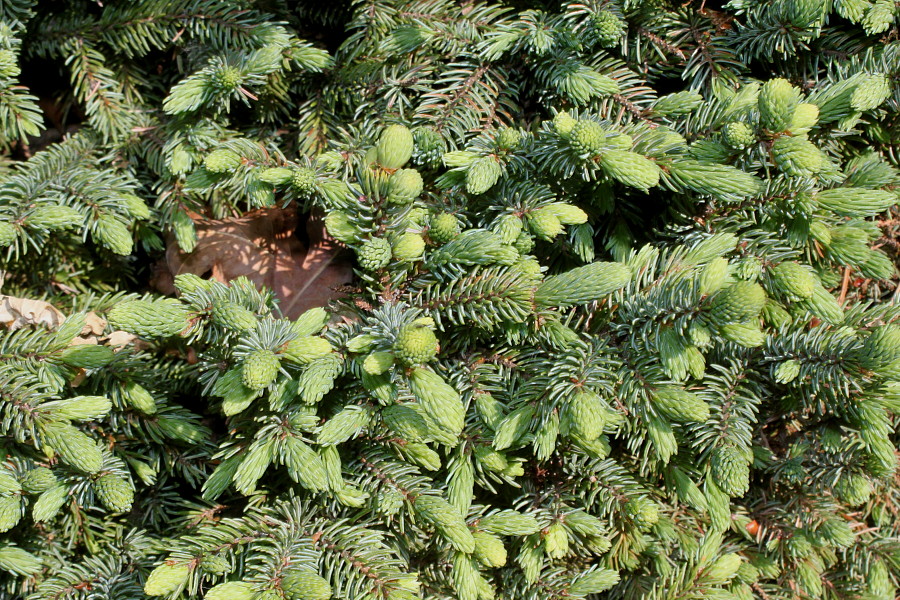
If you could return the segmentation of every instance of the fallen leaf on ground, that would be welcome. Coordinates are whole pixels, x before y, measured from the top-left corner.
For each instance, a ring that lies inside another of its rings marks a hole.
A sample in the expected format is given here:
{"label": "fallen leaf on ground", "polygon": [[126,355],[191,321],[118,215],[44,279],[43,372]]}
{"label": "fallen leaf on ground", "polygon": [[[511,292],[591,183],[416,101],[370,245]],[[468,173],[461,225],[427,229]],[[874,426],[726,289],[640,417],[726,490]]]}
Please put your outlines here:
{"label": "fallen leaf on ground", "polygon": [[4,295],[0,297],[0,321],[11,330],[16,330],[28,325],[44,325],[52,329],[58,327],[65,319],[65,315],[53,306],[45,301],[35,300]]}
{"label": "fallen leaf on ground", "polygon": [[325,305],[337,296],[336,288],[352,280],[352,266],[343,249],[324,234],[324,226],[320,218],[310,218],[307,223],[308,248],[294,234],[298,224],[297,213],[291,209],[267,208],[250,212],[238,218],[195,222],[198,243],[192,253],[182,253],[174,240],[170,241],[166,254],[166,269],[155,274],[155,286],[163,293],[172,293],[171,281],[175,275],[186,273],[210,277],[224,284],[242,275],[257,284],[272,289],[279,300],[282,313],[289,318],[294,318],[310,308]]}

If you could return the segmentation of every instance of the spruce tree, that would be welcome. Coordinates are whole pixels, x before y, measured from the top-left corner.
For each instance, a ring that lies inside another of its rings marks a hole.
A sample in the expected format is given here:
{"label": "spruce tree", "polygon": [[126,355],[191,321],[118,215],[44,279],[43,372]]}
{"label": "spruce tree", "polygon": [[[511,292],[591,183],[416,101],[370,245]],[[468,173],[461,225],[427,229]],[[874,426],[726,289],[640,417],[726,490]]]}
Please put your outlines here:
{"label": "spruce tree", "polygon": [[[900,155],[900,6],[892,0],[645,1],[261,0],[6,0],[0,4],[0,338],[0,600],[100,599],[233,600],[855,599],[891,600],[900,584],[900,480],[897,470],[900,411],[900,314],[896,265]],[[298,241],[306,226],[306,243],[349,255],[353,273],[327,285],[318,280],[331,256],[285,290],[259,284],[253,254]],[[205,247],[208,231],[249,231],[264,216],[272,246]],[[208,258],[225,251],[245,276],[226,276]]]}

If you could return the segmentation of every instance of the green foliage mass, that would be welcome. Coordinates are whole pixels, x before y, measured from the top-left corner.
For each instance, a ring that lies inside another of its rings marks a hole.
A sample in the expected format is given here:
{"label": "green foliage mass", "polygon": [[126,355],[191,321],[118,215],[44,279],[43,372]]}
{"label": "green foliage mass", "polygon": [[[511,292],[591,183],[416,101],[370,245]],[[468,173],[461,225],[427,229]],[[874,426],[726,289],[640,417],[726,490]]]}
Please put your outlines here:
{"label": "green foliage mass", "polygon": [[[0,599],[414,600],[707,599],[721,600],[893,599],[900,581],[900,479],[897,474],[900,409],[900,311],[889,237],[900,188],[900,6],[892,0],[643,1],[263,0],[0,1],[0,233],[4,325],[0,341]],[[272,292],[243,277],[224,282],[176,272],[174,296],[164,297],[147,286],[159,258],[198,249],[201,225],[278,207],[313,215],[355,258],[355,275],[330,302],[288,319]]]}

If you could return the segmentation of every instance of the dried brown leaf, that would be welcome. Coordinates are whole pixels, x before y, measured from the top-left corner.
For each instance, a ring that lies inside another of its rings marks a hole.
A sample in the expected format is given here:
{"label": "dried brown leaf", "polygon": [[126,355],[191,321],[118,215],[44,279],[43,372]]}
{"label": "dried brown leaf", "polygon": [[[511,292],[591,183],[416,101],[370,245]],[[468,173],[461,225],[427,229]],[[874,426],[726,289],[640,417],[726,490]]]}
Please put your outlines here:
{"label": "dried brown leaf", "polygon": [[282,311],[288,318],[293,318],[310,308],[324,305],[337,296],[336,288],[352,279],[352,267],[339,246],[325,235],[322,221],[317,218],[308,220],[307,229],[310,241],[308,249],[295,235],[298,219],[295,211],[276,208],[268,208],[250,212],[239,218],[196,222],[197,243],[193,253],[182,253],[173,239],[167,247],[166,260],[169,275],[156,273],[157,288],[167,292],[166,283],[175,275],[187,273],[210,277],[221,282],[228,282],[243,275],[258,285],[272,289],[279,300]]}
{"label": "dried brown leaf", "polygon": [[4,295],[0,297],[0,322],[13,331],[28,325],[40,324],[52,329],[56,328],[66,319],[64,314],[46,301],[35,300]]}

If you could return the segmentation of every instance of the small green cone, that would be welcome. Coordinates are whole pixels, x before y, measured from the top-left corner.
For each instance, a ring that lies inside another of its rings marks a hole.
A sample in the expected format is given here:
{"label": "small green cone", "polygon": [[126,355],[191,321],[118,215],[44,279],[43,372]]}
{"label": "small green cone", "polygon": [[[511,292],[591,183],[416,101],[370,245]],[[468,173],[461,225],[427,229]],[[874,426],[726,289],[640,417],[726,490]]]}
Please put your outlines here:
{"label": "small green cone", "polygon": [[22,504],[20,498],[16,496],[0,496],[0,533],[8,531],[14,527],[20,521],[22,514]]}
{"label": "small green cone", "polygon": [[602,125],[594,121],[586,120],[582,120],[577,122],[571,130],[570,142],[574,150],[580,155],[589,157],[598,155],[605,146],[607,131]]}
{"label": "small green cone", "polygon": [[270,350],[265,349],[261,349],[250,352],[244,359],[241,368],[242,381],[244,385],[252,390],[261,390],[273,383],[278,374],[280,366],[280,361],[277,355]]}
{"label": "small green cone", "polygon": [[207,155],[204,159],[204,165],[207,170],[213,173],[227,173],[232,172],[238,168],[241,164],[242,160],[239,154],[232,150],[227,148],[220,148]]}
{"label": "small green cone", "polygon": [[392,174],[388,182],[388,195],[387,200],[391,203],[404,205],[413,202],[422,192],[424,188],[424,183],[421,175],[416,169],[400,169]]}
{"label": "small green cone", "polygon": [[108,313],[108,320],[113,329],[118,329],[144,337],[169,337],[177,335],[189,327],[188,311],[179,301],[172,299],[162,299],[157,301],[143,300],[136,300],[121,302],[115,305]]}
{"label": "small green cone", "polygon": [[388,241],[382,238],[370,238],[359,247],[357,251],[357,257],[362,268],[368,271],[374,271],[383,268],[389,264],[391,259],[391,247]]}
{"label": "small green cone", "polygon": [[715,295],[712,299],[709,311],[710,317],[718,324],[723,324],[749,321],[758,318],[766,302],[766,295],[762,287],[753,282],[739,281],[726,288]]}
{"label": "small green cone", "polygon": [[424,253],[426,246],[424,239],[421,234],[408,232],[399,236],[393,245],[392,250],[395,259],[402,262],[411,262],[420,259]]}
{"label": "small green cone", "polygon": [[190,566],[183,564],[163,564],[158,566],[151,572],[146,581],[144,587],[145,594],[152,596],[166,596],[171,595],[180,590],[187,584],[191,571]]}
{"label": "small green cone", "polygon": [[26,227],[53,231],[76,227],[83,225],[84,221],[84,216],[76,209],[71,207],[58,205],[45,205],[34,208],[26,217],[24,223]]}
{"label": "small green cone", "polygon": [[134,499],[134,490],[127,480],[116,474],[109,473],[100,476],[94,483],[94,490],[97,496],[105,507],[112,512],[126,512],[130,510]]}
{"label": "small green cone", "polygon": [[443,244],[448,242],[457,237],[460,231],[460,225],[457,217],[449,213],[439,213],[430,219],[428,235],[431,240],[438,244]]}
{"label": "small green cone", "polygon": [[659,517],[657,504],[647,497],[642,496],[629,499],[625,505],[625,511],[636,527],[642,530],[648,529],[657,523]]}
{"label": "small green cone", "polygon": [[810,298],[817,288],[818,282],[816,278],[813,274],[798,263],[790,262],[783,262],[772,269],[771,273],[773,281],[780,291],[782,291],[790,300],[800,300]]}
{"label": "small green cone", "polygon": [[58,481],[51,469],[44,467],[37,467],[27,472],[22,478],[21,484],[24,491],[29,494],[40,494],[54,486]]}
{"label": "small green cone", "polygon": [[715,448],[710,463],[712,475],[718,487],[731,497],[742,497],[749,488],[749,465],[738,449],[733,446],[726,445]]}
{"label": "small green cone", "polygon": [[317,176],[315,170],[307,167],[300,167],[292,171],[291,180],[291,188],[304,197],[309,197],[315,193],[317,186]]}
{"label": "small green cone", "polygon": [[743,122],[733,122],[727,124],[722,131],[725,142],[731,147],[738,150],[748,147],[756,142],[756,135],[752,128]]}
{"label": "small green cone", "polygon": [[352,243],[358,240],[359,232],[353,223],[349,215],[341,211],[331,211],[325,218],[325,224],[326,230],[332,237],[341,242],[348,243]]}
{"label": "small green cone", "polygon": [[203,598],[206,600],[255,600],[256,593],[252,584],[240,581],[231,581],[218,584],[210,589]]}
{"label": "small green cone", "polygon": [[792,116],[796,107],[800,101],[800,91],[784,79],[778,78],[766,82],[760,91],[758,98],[760,117],[763,127],[773,132],[783,132],[789,127]]}
{"label": "small green cone", "polygon": [[413,366],[425,363],[431,360],[436,356],[439,346],[438,340],[431,328],[425,325],[410,324],[402,327],[398,333],[393,347],[395,355],[406,365]]}
{"label": "small green cone", "polygon": [[131,233],[126,225],[113,216],[105,213],[99,216],[95,222],[92,237],[102,245],[117,255],[127,256],[131,254],[133,247],[133,239]]}
{"label": "small green cone", "polygon": [[376,154],[378,163],[385,169],[400,169],[408,162],[412,155],[415,145],[412,133],[404,125],[394,124],[384,129],[376,146]]}
{"label": "small green cone", "polygon": [[18,237],[18,227],[9,222],[0,222],[0,248],[4,248],[11,245]]}
{"label": "small green cone", "polygon": [[328,600],[332,594],[331,588],[327,580],[311,570],[302,568],[288,570],[281,580],[281,587],[285,595],[288,600]]}
{"label": "small green cone", "polygon": [[238,332],[246,331],[255,327],[257,323],[256,315],[248,309],[233,302],[227,301],[218,301],[213,304],[211,313],[212,321],[219,326]]}
{"label": "small green cone", "polygon": [[809,177],[821,171],[825,166],[822,154],[816,146],[803,136],[781,136],[774,141],[772,148],[772,154],[775,162],[781,171],[790,176],[803,177]]}

